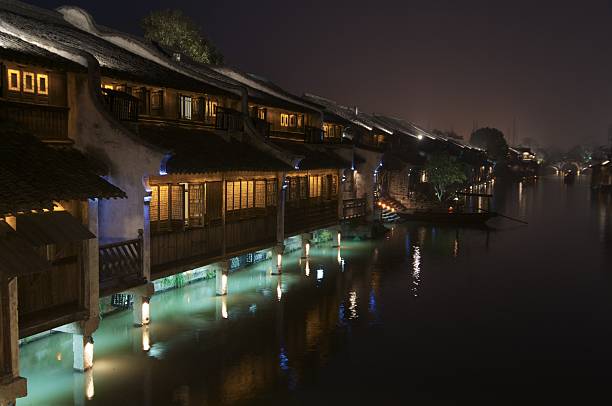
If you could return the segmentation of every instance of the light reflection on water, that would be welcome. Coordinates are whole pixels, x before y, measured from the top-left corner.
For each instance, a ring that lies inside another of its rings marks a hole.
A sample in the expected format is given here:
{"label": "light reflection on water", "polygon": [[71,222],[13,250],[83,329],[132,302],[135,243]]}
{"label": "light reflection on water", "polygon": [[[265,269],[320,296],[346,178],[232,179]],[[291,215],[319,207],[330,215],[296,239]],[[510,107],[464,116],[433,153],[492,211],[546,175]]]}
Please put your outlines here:
{"label": "light reflection on water", "polygon": [[[284,256],[282,277],[269,275],[273,262],[230,274],[228,282],[229,296],[216,297],[214,280],[153,296],[151,303],[153,323],[144,329],[132,327],[132,315],[124,312],[106,317],[95,335],[95,366],[90,375],[72,374],[71,337],[60,333],[22,347],[21,373],[29,379],[29,397],[18,401],[19,405],[78,405],[93,394],[88,404],[202,405],[231,404],[316,404],[321,398],[337,404],[365,402],[373,388],[382,388],[373,404],[404,404],[406,393],[435,392],[417,383],[469,387],[479,380],[490,382],[486,372],[501,365],[511,371],[494,382],[511,384],[517,375],[529,375],[534,369],[517,365],[517,360],[564,359],[569,348],[586,348],[600,359],[612,359],[609,344],[612,334],[605,325],[612,325],[612,277],[606,282],[607,267],[612,265],[609,203],[582,198],[589,188],[580,182],[567,189],[561,182],[548,181],[523,187],[520,198],[515,184],[496,195],[493,204],[507,215],[527,217],[531,225],[524,228],[505,220],[494,219],[492,231],[410,225],[396,226],[389,238],[375,241],[342,241],[342,251],[326,246],[312,246],[309,260],[300,261],[300,252]],[[569,229],[580,235],[579,241],[554,237],[566,235]],[[394,366],[402,366],[402,375],[380,373]],[[580,324],[582,333],[576,337],[567,326]],[[560,367],[562,374],[569,376],[578,369]],[[563,190],[567,194],[564,200],[557,198]],[[606,321],[602,327],[590,320]],[[519,389],[513,385],[503,395]]]}

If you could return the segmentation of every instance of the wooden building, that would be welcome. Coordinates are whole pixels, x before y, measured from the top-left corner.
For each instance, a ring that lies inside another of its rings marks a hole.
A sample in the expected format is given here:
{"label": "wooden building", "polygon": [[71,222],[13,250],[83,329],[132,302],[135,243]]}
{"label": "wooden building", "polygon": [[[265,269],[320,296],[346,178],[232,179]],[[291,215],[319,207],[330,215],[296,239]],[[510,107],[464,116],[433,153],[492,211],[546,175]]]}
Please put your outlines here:
{"label": "wooden building", "polygon": [[[97,199],[125,197],[124,193],[101,178],[99,169],[86,157],[70,146],[45,143],[13,123],[3,123],[0,129],[0,152],[3,158],[0,164],[0,284],[0,371],[0,400],[9,400],[25,395],[23,381],[19,379],[18,356],[18,339],[42,332],[70,325],[78,340],[88,339],[98,323],[98,243],[95,235],[97,220]],[[86,369],[85,359],[75,359],[75,367]]]}

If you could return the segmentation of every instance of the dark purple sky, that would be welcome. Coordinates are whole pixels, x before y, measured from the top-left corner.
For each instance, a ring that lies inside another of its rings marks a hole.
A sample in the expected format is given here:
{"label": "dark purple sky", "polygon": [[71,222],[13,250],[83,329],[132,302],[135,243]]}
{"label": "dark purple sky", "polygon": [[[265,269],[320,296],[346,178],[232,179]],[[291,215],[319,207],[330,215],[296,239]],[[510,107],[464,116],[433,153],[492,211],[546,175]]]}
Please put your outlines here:
{"label": "dark purple sky", "polygon": [[[511,139],[512,121],[516,117],[519,141],[526,137],[537,139],[542,144],[564,147],[581,143],[607,143],[607,128],[612,124],[612,2],[604,0],[572,1],[481,1],[421,0],[415,1],[357,0],[342,2],[315,0],[308,1],[172,0],[109,0],[99,1],[71,0],[73,4],[87,9],[99,23],[136,34],[141,34],[139,21],[150,9],[179,8],[194,18],[224,53],[228,63],[269,78],[289,90],[300,94],[305,91],[326,96],[344,104],[357,105],[364,110],[403,117],[425,126],[456,130],[465,135],[469,134],[475,121],[481,126],[497,126]],[[35,4],[49,8],[65,4],[65,0],[30,0]]]}

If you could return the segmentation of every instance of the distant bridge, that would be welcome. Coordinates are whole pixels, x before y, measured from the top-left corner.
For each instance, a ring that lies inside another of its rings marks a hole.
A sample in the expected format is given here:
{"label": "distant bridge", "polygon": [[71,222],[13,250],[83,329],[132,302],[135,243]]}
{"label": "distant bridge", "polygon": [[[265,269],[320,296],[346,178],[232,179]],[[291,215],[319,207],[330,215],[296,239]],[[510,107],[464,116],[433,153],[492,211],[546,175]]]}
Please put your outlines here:
{"label": "distant bridge", "polygon": [[569,160],[564,160],[553,163],[548,164],[546,168],[551,168],[555,170],[557,174],[559,174],[569,170],[572,170],[578,173],[583,171],[588,168],[588,165],[577,161]]}

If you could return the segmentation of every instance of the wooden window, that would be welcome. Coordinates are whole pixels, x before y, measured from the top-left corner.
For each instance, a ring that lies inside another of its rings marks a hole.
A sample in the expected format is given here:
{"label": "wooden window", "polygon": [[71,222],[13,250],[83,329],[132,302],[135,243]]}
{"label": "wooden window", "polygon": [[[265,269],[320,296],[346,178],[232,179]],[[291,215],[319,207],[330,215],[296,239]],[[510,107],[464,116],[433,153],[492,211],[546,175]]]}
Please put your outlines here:
{"label": "wooden window", "polygon": [[297,120],[296,115],[292,114],[290,115],[289,116],[289,126],[292,127],[296,127],[297,125]]}
{"label": "wooden window", "polygon": [[180,118],[182,119],[191,120],[192,118],[192,98],[191,96],[187,96],[181,95],[179,98]]}
{"label": "wooden window", "polygon": [[172,210],[171,216],[172,220],[177,220],[184,221],[184,191],[183,186],[177,185],[173,185],[171,191],[171,212]]}
{"label": "wooden window", "polygon": [[308,187],[307,183],[308,181],[308,177],[304,176],[306,177],[300,177],[299,180],[299,198],[303,200],[308,198]]}
{"label": "wooden window", "polygon": [[163,90],[159,90],[151,93],[151,109],[153,109],[157,110],[162,109],[163,105]]}
{"label": "wooden window", "polygon": [[205,115],[205,99],[202,97],[198,97],[193,99],[193,114],[196,120],[203,120]]}
{"label": "wooden window", "polygon": [[226,182],[226,208],[225,206],[226,211],[232,211],[233,209],[233,182]]}
{"label": "wooden window", "polygon": [[152,189],[151,193],[152,193],[151,197],[150,206],[150,222],[154,222],[159,221],[159,187],[157,186],[153,186]]}
{"label": "wooden window", "polygon": [[287,114],[282,113],[280,116],[280,125],[283,127],[288,127],[289,125],[289,115]]}
{"label": "wooden window", "polygon": [[309,179],[309,197],[312,198],[321,197],[321,176],[310,176]]}
{"label": "wooden window", "polygon": [[261,120],[266,120],[266,109],[264,108],[258,108],[257,113],[257,117]]}
{"label": "wooden window", "polygon": [[298,115],[297,118],[297,127],[299,128],[303,127],[304,124],[303,115]]}
{"label": "wooden window", "polygon": [[48,95],[48,75],[44,74],[37,74],[37,90],[38,94],[43,95]]}
{"label": "wooden window", "polygon": [[8,89],[11,91],[20,91],[21,89],[20,74],[20,70],[9,69],[7,70],[8,84]]}
{"label": "wooden window", "polygon": [[289,179],[289,201],[295,201],[299,199],[299,178],[297,177],[292,177],[290,178]]}
{"label": "wooden window", "polygon": [[241,191],[240,190],[240,182],[232,182],[233,188],[234,197],[233,202],[233,210],[239,210],[240,208]]}
{"label": "wooden window", "polygon": [[169,218],[168,206],[169,200],[169,188],[166,184],[159,187],[159,214],[158,221],[167,221]]}
{"label": "wooden window", "polygon": [[259,180],[255,182],[255,207],[258,208],[265,208],[266,206],[266,181],[262,180]]}
{"label": "wooden window", "polygon": [[240,183],[241,191],[240,196],[241,200],[240,209],[244,209],[248,208],[248,185],[247,181],[241,181]]}
{"label": "wooden window", "polygon": [[188,225],[192,226],[203,225],[203,219],[206,208],[205,207],[205,185],[201,184],[188,184],[188,201],[187,205],[188,215]]}
{"label": "wooden window", "polygon": [[207,99],[206,104],[206,109],[205,113],[207,117],[216,117],[217,112],[218,102],[215,100],[211,99]]}
{"label": "wooden window", "polygon": [[104,84],[103,83],[102,88],[107,89],[113,90],[114,88],[115,87],[111,84]]}
{"label": "wooden window", "polygon": [[277,180],[275,179],[268,179],[266,182],[266,206],[271,207],[273,207],[277,205]]}
{"label": "wooden window", "polygon": [[333,196],[337,196],[338,194],[338,176],[336,175],[332,175],[331,180],[331,189],[330,187],[331,195]]}

